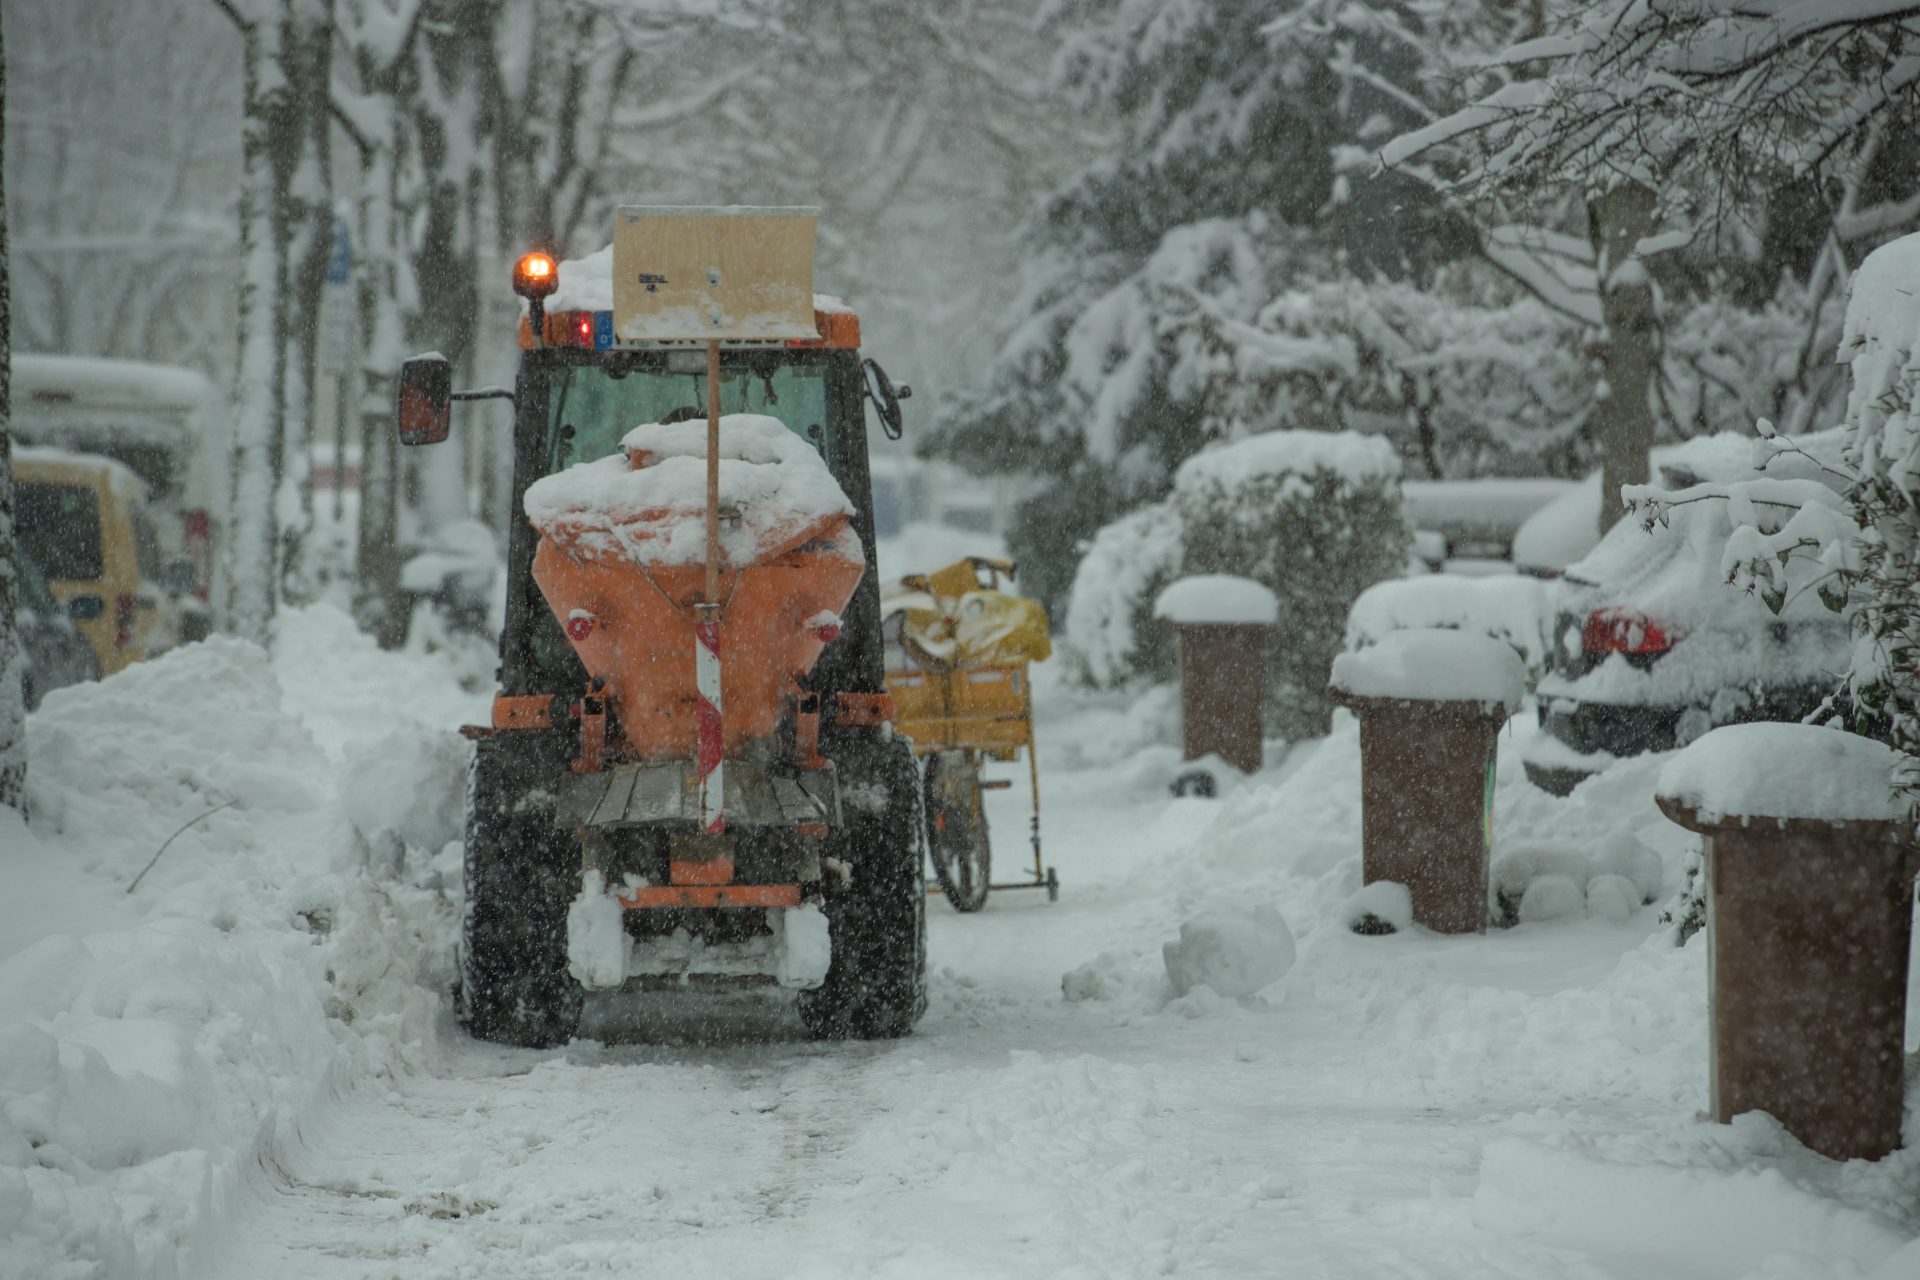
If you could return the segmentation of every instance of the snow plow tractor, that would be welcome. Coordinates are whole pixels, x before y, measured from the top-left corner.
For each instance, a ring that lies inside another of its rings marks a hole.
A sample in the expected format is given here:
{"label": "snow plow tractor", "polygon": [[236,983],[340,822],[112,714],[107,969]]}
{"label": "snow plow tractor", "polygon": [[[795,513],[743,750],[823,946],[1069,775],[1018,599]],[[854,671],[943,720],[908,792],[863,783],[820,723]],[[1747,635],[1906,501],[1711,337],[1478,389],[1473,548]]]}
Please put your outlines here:
{"label": "snow plow tractor", "polygon": [[522,354],[514,389],[456,392],[444,357],[417,357],[403,366],[398,397],[401,440],[418,445],[446,438],[454,400],[510,398],[516,419],[506,615],[491,723],[472,727],[458,1010],[474,1036],[537,1048],[569,1040],[592,993],[613,993],[644,1010],[694,988],[710,1001],[789,993],[809,1034],[823,1039],[903,1036],[924,1010],[925,935],[919,774],[909,745],[892,734],[876,582],[865,561],[872,535],[865,406],[895,435],[907,391],[860,354],[859,317],[840,302],[811,293],[815,210],[621,209],[611,248],[572,263],[530,253],[515,268]]}

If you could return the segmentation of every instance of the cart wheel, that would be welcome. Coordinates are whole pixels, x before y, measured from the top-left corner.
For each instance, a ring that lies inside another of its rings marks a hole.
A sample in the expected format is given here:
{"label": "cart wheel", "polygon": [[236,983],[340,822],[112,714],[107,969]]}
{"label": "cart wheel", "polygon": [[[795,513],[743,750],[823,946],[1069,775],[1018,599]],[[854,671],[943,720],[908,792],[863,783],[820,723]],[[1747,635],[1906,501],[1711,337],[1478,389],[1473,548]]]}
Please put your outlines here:
{"label": "cart wheel", "polygon": [[1059,894],[1059,881],[1055,869],[1051,867],[1047,867],[1045,883],[1049,902],[1057,902]]}
{"label": "cart wheel", "polygon": [[959,912],[979,911],[988,897],[990,875],[990,848],[986,816],[982,804],[977,763],[962,751],[937,752],[928,759],[925,778],[926,814],[929,851],[938,883],[950,904]]}

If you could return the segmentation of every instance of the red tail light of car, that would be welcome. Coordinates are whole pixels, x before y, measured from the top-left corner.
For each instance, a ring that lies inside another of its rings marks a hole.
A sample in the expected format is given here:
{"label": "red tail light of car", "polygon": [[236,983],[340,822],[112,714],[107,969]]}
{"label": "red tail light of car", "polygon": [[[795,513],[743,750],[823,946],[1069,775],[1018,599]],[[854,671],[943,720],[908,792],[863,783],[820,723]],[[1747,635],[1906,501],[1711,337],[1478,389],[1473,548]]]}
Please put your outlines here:
{"label": "red tail light of car", "polygon": [[133,640],[136,603],[133,596],[121,593],[116,600],[115,623],[115,644],[117,648],[125,649],[131,645]]}
{"label": "red tail light of car", "polygon": [[1585,653],[1599,655],[1618,653],[1636,655],[1651,655],[1663,653],[1671,649],[1673,640],[1667,629],[1629,608],[1613,607],[1594,611],[1587,618],[1582,629],[1582,647]]}

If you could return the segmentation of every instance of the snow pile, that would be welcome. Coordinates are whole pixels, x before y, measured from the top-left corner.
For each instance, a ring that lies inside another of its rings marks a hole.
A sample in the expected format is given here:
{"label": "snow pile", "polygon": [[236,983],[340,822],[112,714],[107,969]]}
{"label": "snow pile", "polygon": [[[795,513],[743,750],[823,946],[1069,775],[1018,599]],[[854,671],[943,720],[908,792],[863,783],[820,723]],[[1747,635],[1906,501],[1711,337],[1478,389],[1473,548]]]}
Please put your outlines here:
{"label": "snow pile", "polygon": [[1526,669],[1511,646],[1482,635],[1432,628],[1392,631],[1371,648],[1335,657],[1330,687],[1352,697],[1433,701],[1469,701],[1503,709],[1509,716],[1518,709],[1526,690]]}
{"label": "snow pile", "polygon": [[1666,869],[1659,854],[1632,831],[1620,830],[1587,844],[1562,841],[1506,842],[1495,852],[1489,872],[1494,918],[1503,923],[1530,922],[1581,914],[1616,920],[1630,915],[1641,906],[1657,900],[1666,884]]}
{"label": "snow pile", "polygon": [[1545,582],[1537,578],[1505,574],[1471,578],[1443,575],[1387,580],[1369,588],[1356,600],[1348,616],[1344,646],[1351,652],[1373,645],[1394,631],[1439,628],[1486,635],[1509,644],[1524,659],[1530,678],[1536,678],[1548,665],[1553,612],[1552,593]]}
{"label": "snow pile", "polygon": [[[685,565],[704,561],[706,529],[706,421],[640,425],[623,439],[623,453],[580,464],[532,483],[523,502],[528,519],[545,535],[593,556],[622,557],[642,564]],[[732,414],[720,419],[720,544],[724,560],[738,567],[781,553],[819,533],[823,525],[854,510],[819,454],[776,419],[765,415]],[[864,559],[857,538],[840,538],[842,555],[857,562]]]}
{"label": "snow pile", "polygon": [[1722,726],[1704,735],[1666,762],[1659,779],[1660,797],[1695,811],[1704,822],[1733,817],[1842,821],[1898,821],[1911,817],[1907,801],[1895,791],[1894,774],[1901,757],[1892,747],[1842,730],[1802,724],[1757,723]]}
{"label": "snow pile", "polygon": [[1275,909],[1265,904],[1253,908],[1206,912],[1182,923],[1178,939],[1163,944],[1162,953],[1167,975],[1175,994],[1183,996],[1204,985],[1220,996],[1231,999],[1251,996],[1283,977],[1295,961],[1295,943],[1287,925]]}
{"label": "snow pile", "polygon": [[[195,1276],[205,1274],[211,1232],[269,1146],[297,1141],[297,1120],[335,1080],[406,1064],[432,1035],[458,910],[446,893],[458,870],[440,855],[445,816],[422,817],[418,791],[443,796],[465,759],[437,753],[408,766],[414,789],[353,787],[284,703],[322,703],[328,691],[305,683],[357,674],[348,654],[311,668],[222,636],[51,696],[29,721],[31,833],[9,816],[0,830],[9,880],[9,914],[34,923],[0,938],[0,1223],[7,1275]],[[379,684],[382,666],[412,667],[419,702],[452,701],[427,676],[424,660],[363,652],[357,673]],[[349,760],[365,749],[397,766],[414,746],[372,738],[391,718],[339,743]],[[336,622],[319,609],[304,612],[323,628]],[[124,890],[151,863],[137,894]]]}
{"label": "snow pile", "polygon": [[627,979],[631,943],[623,925],[623,909],[615,896],[607,890],[603,873],[594,869],[585,874],[580,891],[569,908],[567,919],[568,969],[574,979],[590,990],[617,988]]}
{"label": "snow pile", "polygon": [[1273,625],[1279,621],[1279,603],[1273,592],[1262,584],[1246,578],[1220,574],[1183,577],[1160,592],[1154,604],[1154,618],[1180,625]]}

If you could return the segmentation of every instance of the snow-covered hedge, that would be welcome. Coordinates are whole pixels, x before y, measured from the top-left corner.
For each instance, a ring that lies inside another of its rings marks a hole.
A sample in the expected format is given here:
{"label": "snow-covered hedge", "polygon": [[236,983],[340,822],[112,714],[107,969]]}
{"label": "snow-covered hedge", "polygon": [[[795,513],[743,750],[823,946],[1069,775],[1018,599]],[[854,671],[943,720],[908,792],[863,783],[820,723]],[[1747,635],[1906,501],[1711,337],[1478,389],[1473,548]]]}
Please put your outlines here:
{"label": "snow-covered hedge", "polygon": [[1175,650],[1165,629],[1151,618],[1152,601],[1166,582],[1188,574],[1229,573],[1263,582],[1279,598],[1281,618],[1269,656],[1269,727],[1287,737],[1313,736],[1325,729],[1324,688],[1333,657],[1339,650],[1348,609],[1366,586],[1399,573],[1410,538],[1400,512],[1399,462],[1391,444],[1378,437],[1342,432],[1274,431],[1204,452],[1180,467],[1170,499],[1129,513],[1097,534],[1076,576],[1066,624],[1067,649],[1078,672],[1097,688],[1172,677]]}

